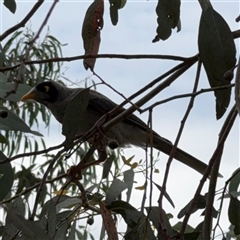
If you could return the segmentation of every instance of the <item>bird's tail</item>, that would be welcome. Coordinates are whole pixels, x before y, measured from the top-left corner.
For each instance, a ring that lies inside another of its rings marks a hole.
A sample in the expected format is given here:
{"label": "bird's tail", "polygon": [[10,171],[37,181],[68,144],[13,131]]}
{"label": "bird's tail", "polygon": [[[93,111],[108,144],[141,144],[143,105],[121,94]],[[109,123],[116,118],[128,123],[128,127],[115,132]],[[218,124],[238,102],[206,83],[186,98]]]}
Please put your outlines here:
{"label": "bird's tail", "polygon": [[[204,174],[206,169],[208,165],[191,155],[184,151],[179,148],[177,148],[174,157],[175,159],[183,163],[192,168],[198,172],[202,174]],[[153,147],[168,155],[170,155],[171,151],[173,146],[171,142],[159,136],[154,136],[153,143]],[[221,173],[220,175],[219,173],[219,177],[222,177]]]}

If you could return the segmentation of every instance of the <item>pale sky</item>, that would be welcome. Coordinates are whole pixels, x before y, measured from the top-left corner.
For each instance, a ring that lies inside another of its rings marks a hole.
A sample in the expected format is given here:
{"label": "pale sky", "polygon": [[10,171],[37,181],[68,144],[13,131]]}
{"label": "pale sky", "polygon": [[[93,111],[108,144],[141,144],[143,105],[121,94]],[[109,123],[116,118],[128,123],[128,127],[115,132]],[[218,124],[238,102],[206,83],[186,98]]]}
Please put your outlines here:
{"label": "pale sky", "polygon": [[[105,1],[104,27],[101,33],[100,53],[139,54],[163,54],[189,57],[194,55],[198,52],[197,41],[197,35],[201,10],[198,1],[182,1],[181,8],[181,21],[182,29],[178,34],[174,28],[172,35],[168,40],[152,43],[152,39],[156,36],[157,18],[155,10],[158,1],[128,1],[126,5],[119,13],[119,21],[116,27],[111,24],[108,8],[109,4]],[[201,160],[207,162],[215,149],[221,127],[229,111],[234,103],[234,97],[232,93],[232,100],[226,113],[222,119],[217,121],[215,117],[215,100],[212,93],[206,93],[197,97],[192,111],[185,127],[179,146],[184,150],[192,154]],[[165,60],[133,60],[111,59],[97,59],[94,71],[108,83],[127,97],[134,93],[149,82],[162,74],[178,63],[173,61]],[[60,1],[54,10],[48,23],[51,34],[63,43],[68,43],[67,47],[63,47],[63,55],[67,57],[85,54],[81,37],[81,27],[86,10],[92,1]],[[164,208],[175,215],[192,197],[202,176],[183,164],[174,161],[171,168],[171,172],[167,187],[167,191],[175,203],[176,209],[174,209],[164,200]],[[153,127],[156,132],[174,142],[182,118],[186,110],[189,99],[182,99],[173,101],[160,106],[156,107],[153,113]],[[217,189],[223,188],[225,182],[239,165],[239,124],[238,119],[234,125],[225,146],[220,172],[224,175],[223,179],[219,180]],[[151,103],[179,94],[191,92],[195,78],[196,66],[194,66],[168,88],[153,99]],[[16,15],[11,13],[1,4],[0,9],[2,18],[1,33],[13,25],[19,22],[33,6],[34,1],[17,1]],[[235,1],[212,1],[213,8],[225,18],[232,31],[239,29],[239,24],[234,21],[239,14],[239,1]],[[81,61],[67,62],[63,65],[68,68],[66,76],[73,81],[80,81],[91,75],[90,71],[85,70]],[[61,130],[59,125],[56,121],[52,121],[52,129],[49,135],[42,125],[41,133],[45,134],[45,139],[49,145],[56,144],[56,140],[60,142],[64,139],[61,135]],[[51,5],[52,1],[46,1],[30,21],[34,31],[38,30]],[[123,99],[106,86],[98,86],[98,91],[102,92],[119,104]],[[127,157],[135,155],[135,161],[145,158],[145,151],[133,147],[124,151]],[[160,174],[154,176],[154,180],[161,185],[167,157],[161,154],[161,161],[157,166],[160,170]],[[141,206],[142,192],[135,190],[130,201],[136,208]],[[197,223],[203,220],[199,211],[192,216],[189,223],[195,227]],[[199,89],[209,87],[204,71],[202,70]],[[134,187],[144,184],[144,178],[140,173],[136,179],[137,183]],[[155,188],[152,206],[156,206],[159,193]],[[228,227],[225,214],[221,220],[223,229],[226,231]],[[146,113],[140,116],[143,120],[147,120],[149,114]],[[98,226],[94,225],[90,228],[98,234]],[[97,78],[93,76],[94,81],[99,82]],[[172,222],[177,222],[178,218],[174,218]],[[217,201],[216,208],[220,205]],[[236,45],[238,51],[238,39]],[[204,194],[207,188],[201,193]],[[46,32],[46,29],[41,36]]]}

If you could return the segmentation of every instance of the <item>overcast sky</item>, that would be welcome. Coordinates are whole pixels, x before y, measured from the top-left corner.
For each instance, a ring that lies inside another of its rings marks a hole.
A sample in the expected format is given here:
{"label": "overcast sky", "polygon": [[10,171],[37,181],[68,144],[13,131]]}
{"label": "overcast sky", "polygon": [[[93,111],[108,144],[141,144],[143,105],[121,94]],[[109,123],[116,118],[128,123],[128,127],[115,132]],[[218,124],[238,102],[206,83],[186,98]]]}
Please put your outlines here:
{"label": "overcast sky", "polygon": [[[105,1],[104,26],[101,35],[100,53],[141,54],[161,54],[176,55],[188,57],[194,55],[198,52],[197,41],[197,35],[201,10],[199,3],[195,1],[182,1],[181,8],[181,20],[182,30],[178,33],[174,30],[169,40],[152,43],[152,39],[156,36],[157,18],[155,10],[158,1],[128,1],[126,5],[120,12],[117,27],[111,24],[108,8],[109,4]],[[211,156],[216,146],[220,129],[229,111],[234,103],[234,95],[227,111],[222,119],[217,121],[215,117],[215,101],[213,93],[205,93],[196,98],[194,106],[183,133],[179,146],[203,161],[207,162]],[[108,59],[97,59],[95,70],[106,82],[128,97],[142,87],[174,66],[178,62],[159,60],[130,60]],[[69,43],[63,50],[63,55],[67,57],[84,54],[81,36],[81,27],[86,10],[92,1],[60,1],[54,10],[48,23],[51,34],[63,43]],[[201,176],[191,169],[180,163],[174,161],[172,167],[167,189],[175,204],[177,211],[173,209],[165,201],[164,206],[166,211],[175,214],[192,198]],[[153,121],[154,131],[174,142],[182,118],[185,112],[189,99],[183,99],[170,102],[155,108],[153,114]],[[237,120],[225,145],[220,171],[225,177],[219,182],[218,189],[222,187],[231,174],[239,165],[239,124]],[[150,102],[161,100],[174,95],[191,92],[193,85],[196,70],[195,66]],[[33,7],[34,1],[17,1],[17,7],[16,14],[12,15],[1,3],[1,14],[2,18],[1,33],[20,21],[29,11]],[[235,1],[212,1],[213,7],[223,16],[232,30],[239,29],[239,24],[234,21],[239,14],[239,0]],[[73,81],[81,81],[92,74],[85,70],[81,60],[64,64],[68,69],[65,75]],[[32,29],[37,32],[42,22],[53,1],[46,1],[31,20]],[[53,122],[52,130],[49,136],[46,129],[42,130],[47,142],[55,145],[57,139],[60,143],[61,130],[57,122]],[[119,104],[123,99],[106,86],[98,86],[98,90],[105,94]],[[158,165],[160,171],[160,175],[155,175],[154,180],[161,185],[167,157],[161,155],[161,161]],[[135,148],[125,150],[126,156],[136,155],[135,160],[145,159],[145,151]],[[142,193],[136,190],[132,203],[136,206],[140,206]],[[202,71],[199,89],[209,87],[204,71]],[[200,212],[191,217],[193,227],[199,221]],[[136,180],[138,186],[144,183],[144,178],[140,174]],[[156,190],[153,200],[153,205],[157,206],[158,193]],[[149,114],[145,113],[140,116],[143,120],[147,120]],[[228,226],[226,222],[222,226],[226,231]],[[97,78],[93,76],[94,81],[99,82]],[[173,222],[179,221],[175,218]],[[94,229],[98,227],[92,225]],[[41,36],[44,36],[45,30]],[[238,49],[238,40],[236,44]]]}

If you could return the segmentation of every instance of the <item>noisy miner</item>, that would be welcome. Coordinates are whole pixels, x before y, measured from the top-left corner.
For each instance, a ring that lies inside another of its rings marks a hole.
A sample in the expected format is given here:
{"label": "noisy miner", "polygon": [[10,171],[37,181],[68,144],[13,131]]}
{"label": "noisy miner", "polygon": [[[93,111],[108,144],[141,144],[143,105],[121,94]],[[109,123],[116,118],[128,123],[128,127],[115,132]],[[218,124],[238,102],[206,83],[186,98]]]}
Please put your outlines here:
{"label": "noisy miner", "polygon": [[[34,100],[46,106],[60,123],[63,123],[64,114],[68,105],[75,96],[85,88],[69,88],[60,83],[53,81],[47,81],[41,83],[34,87],[26,94],[21,99],[21,101]],[[105,141],[105,150],[110,139],[117,142],[118,147],[125,147],[130,145],[134,145],[142,148],[146,147],[147,132],[149,128],[143,121],[133,114],[132,114],[112,127],[103,137],[108,141]],[[85,115],[84,121],[78,123],[80,132],[76,133],[76,135],[89,131],[99,119],[101,117],[116,107],[118,105],[97,91],[90,90],[89,95],[89,100]],[[204,163],[181,149],[177,148],[174,157],[177,160],[187,165],[202,174],[204,174],[207,165]],[[158,150],[168,155],[170,155],[173,145],[170,141],[160,136],[160,135],[153,131],[153,147]]]}

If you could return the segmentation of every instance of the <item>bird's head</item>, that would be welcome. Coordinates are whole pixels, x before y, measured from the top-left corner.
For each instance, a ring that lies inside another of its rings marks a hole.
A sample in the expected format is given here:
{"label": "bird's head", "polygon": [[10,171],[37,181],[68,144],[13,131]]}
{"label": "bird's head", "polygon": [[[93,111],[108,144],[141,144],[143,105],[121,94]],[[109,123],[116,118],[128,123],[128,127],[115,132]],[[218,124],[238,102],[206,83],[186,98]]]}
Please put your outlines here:
{"label": "bird's head", "polygon": [[60,93],[64,87],[60,84],[53,81],[47,81],[39,84],[34,87],[27,93],[21,98],[21,101],[33,100],[43,104],[46,105],[51,104],[49,103],[54,103],[58,100]]}

